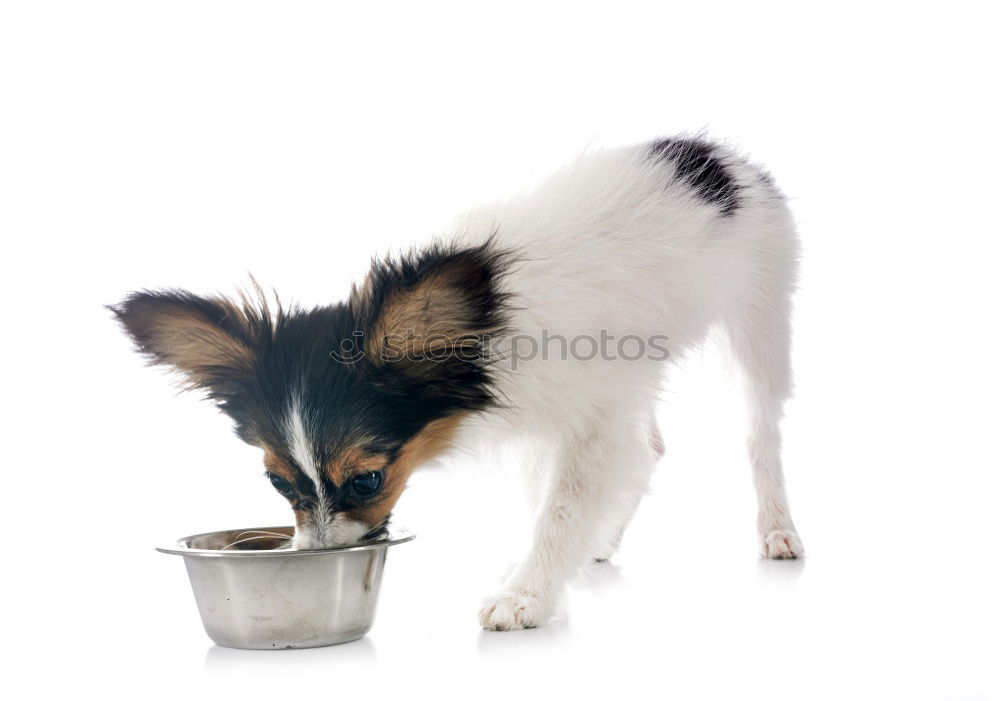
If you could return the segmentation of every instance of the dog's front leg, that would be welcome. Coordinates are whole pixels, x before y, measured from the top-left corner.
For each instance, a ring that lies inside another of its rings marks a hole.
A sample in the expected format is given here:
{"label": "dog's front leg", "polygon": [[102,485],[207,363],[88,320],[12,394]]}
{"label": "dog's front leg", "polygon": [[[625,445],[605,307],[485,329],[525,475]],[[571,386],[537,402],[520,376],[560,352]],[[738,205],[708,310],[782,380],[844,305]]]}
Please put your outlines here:
{"label": "dog's front leg", "polygon": [[603,512],[602,495],[606,495],[607,459],[611,441],[592,430],[574,440],[567,440],[547,470],[533,534],[531,549],[507,580],[503,589],[488,598],[480,612],[480,620],[483,627],[490,630],[512,630],[537,626],[548,617],[563,591],[567,580],[577,567],[585,561],[593,548]]}

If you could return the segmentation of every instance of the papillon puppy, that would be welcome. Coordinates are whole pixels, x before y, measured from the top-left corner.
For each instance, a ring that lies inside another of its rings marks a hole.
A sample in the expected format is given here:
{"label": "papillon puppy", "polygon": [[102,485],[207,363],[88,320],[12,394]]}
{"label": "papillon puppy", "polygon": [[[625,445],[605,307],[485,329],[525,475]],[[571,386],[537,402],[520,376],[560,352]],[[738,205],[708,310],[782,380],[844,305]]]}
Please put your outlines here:
{"label": "papillon puppy", "polygon": [[642,497],[663,445],[654,410],[666,362],[701,341],[712,326],[723,329],[746,380],[750,411],[748,450],[757,494],[760,549],[765,558],[795,558],[804,553],[787,502],[782,476],[780,418],[791,388],[789,320],[799,249],[790,211],[769,175],[727,149],[698,138],[679,137],[586,154],[557,172],[534,191],[471,211],[456,223],[450,234],[402,256],[379,259],[346,301],[308,310],[276,308],[244,296],[235,300],[175,290],[135,292],[111,309],[149,361],[174,368],[232,418],[239,438],[262,449],[267,478],[294,510],[296,548],[312,549],[355,544],[383,528],[412,471],[454,447],[470,447],[513,437],[527,448],[526,475],[536,497],[532,545],[501,589],[488,599],[480,612],[481,625],[491,630],[530,628],[547,619],[573,571],[589,559],[604,560],[615,550]]}

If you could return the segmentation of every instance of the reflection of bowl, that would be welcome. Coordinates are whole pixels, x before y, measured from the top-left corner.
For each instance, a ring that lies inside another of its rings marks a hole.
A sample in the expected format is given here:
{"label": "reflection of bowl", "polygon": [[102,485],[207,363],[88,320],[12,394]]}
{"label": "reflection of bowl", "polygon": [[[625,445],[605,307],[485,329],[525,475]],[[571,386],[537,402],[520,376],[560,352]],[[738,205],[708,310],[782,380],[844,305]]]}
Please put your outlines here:
{"label": "reflection of bowl", "polygon": [[272,649],[316,647],[352,641],[365,635],[372,625],[388,547],[411,540],[414,536],[402,530],[394,530],[376,539],[352,546],[318,550],[283,549],[295,530],[290,526],[213,532],[181,538],[174,547],[156,548],[161,552],[183,556],[203,623],[210,638],[220,645],[239,648]]}

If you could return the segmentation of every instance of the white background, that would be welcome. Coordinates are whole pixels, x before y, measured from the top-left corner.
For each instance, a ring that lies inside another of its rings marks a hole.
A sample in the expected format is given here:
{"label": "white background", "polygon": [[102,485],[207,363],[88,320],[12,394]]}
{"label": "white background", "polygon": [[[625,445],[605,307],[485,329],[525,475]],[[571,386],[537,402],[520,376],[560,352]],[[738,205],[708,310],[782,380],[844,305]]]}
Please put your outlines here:
{"label": "white background", "polygon": [[[104,698],[570,697],[982,699],[998,687],[998,293],[996,23],[986,3],[650,4],[126,2],[4,3],[0,12],[0,226],[4,307],[3,378],[3,683],[19,698],[94,693]],[[513,467],[463,464],[418,476],[398,507],[397,519],[420,533],[416,542],[391,551],[376,628],[361,642],[326,649],[265,653],[215,648],[201,630],[181,562],[153,552],[153,544],[198,531],[291,522],[286,505],[261,476],[260,455],[231,436],[227,420],[135,357],[102,306],[137,288],[164,286],[230,291],[251,273],[288,299],[311,305],[340,299],[374,253],[423,239],[466,206],[526,187],[581,150],[704,128],[767,165],[793,202],[805,250],[795,328],[796,399],[788,405],[785,458],[792,507],[809,555],[803,562],[757,560],[752,490],[742,447],[742,411],[721,353],[710,347],[675,369],[661,416],[669,452],[618,558],[582,574],[562,615],[547,628],[504,635],[479,631],[475,611],[520,550],[525,527]]]}

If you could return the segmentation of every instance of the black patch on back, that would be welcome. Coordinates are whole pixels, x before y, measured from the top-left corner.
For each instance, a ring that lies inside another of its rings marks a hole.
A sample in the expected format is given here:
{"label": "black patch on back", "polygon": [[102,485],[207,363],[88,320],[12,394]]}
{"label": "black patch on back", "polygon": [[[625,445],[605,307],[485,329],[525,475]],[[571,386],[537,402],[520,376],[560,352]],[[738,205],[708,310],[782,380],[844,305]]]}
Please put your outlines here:
{"label": "black patch on back", "polygon": [[719,207],[723,216],[731,216],[738,207],[739,186],[715,152],[715,147],[710,143],[696,139],[674,138],[666,138],[651,143],[647,148],[647,156],[657,162],[671,162],[674,166],[677,178],[690,186],[701,199],[710,204]]}

